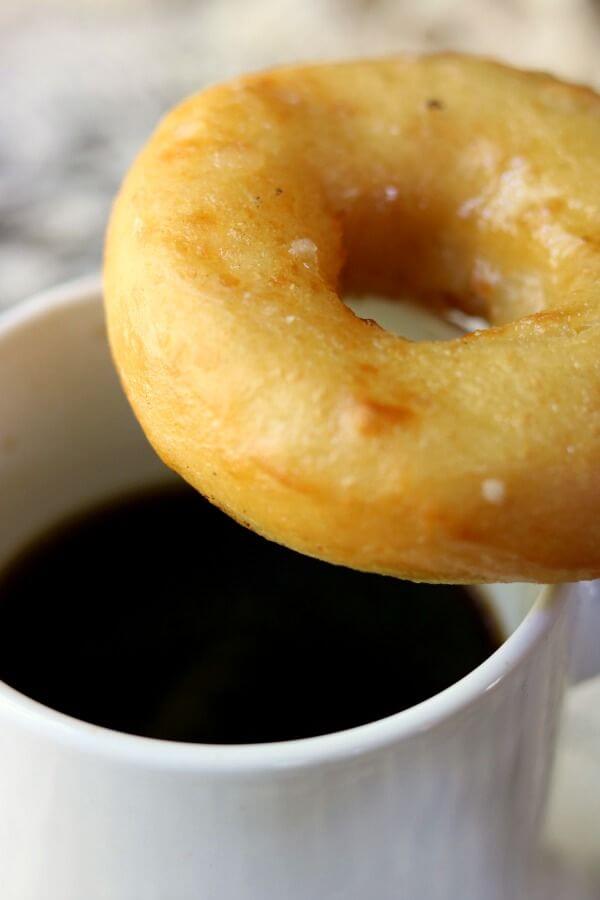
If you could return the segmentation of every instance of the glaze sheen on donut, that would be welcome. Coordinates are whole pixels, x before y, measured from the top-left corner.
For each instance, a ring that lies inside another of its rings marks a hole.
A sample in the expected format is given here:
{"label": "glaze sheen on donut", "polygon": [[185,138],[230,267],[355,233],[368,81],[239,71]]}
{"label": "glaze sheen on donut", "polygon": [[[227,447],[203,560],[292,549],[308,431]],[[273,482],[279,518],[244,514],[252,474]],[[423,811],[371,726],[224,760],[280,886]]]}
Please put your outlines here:
{"label": "glaze sheen on donut", "polygon": [[[528,580],[551,582],[600,576],[600,98],[590,90],[474,58],[445,55],[287,68],[238,79],[190,98],[166,116],[130,171],[114,207],[107,240],[105,286],[109,332],[115,360],[136,415],[162,459],[222,509],[270,539],[335,563],[419,580],[469,582]],[[342,291],[393,294],[402,289],[426,303],[449,303],[489,319],[491,329],[445,342],[412,343],[355,316],[341,299]]]}

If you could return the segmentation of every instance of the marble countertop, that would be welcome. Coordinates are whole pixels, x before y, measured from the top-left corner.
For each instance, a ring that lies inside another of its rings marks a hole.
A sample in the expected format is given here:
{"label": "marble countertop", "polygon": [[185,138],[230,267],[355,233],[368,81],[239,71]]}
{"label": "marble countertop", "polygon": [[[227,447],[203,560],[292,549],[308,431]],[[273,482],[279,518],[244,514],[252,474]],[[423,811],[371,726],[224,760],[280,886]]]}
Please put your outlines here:
{"label": "marble countertop", "polygon": [[231,74],[284,61],[449,48],[488,53],[519,64],[548,69],[569,78],[600,84],[600,3],[592,0],[297,0],[2,0],[0,7],[0,243],[0,309],[46,287],[100,267],[103,233],[110,203],[127,165],[162,113],[184,95]]}

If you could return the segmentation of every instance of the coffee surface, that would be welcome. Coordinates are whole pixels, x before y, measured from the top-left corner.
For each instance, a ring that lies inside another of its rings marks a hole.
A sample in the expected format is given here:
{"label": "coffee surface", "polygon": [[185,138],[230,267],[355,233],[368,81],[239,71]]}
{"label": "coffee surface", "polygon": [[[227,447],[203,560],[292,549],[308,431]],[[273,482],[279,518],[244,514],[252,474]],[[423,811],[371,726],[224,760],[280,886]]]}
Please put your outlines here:
{"label": "coffee surface", "polygon": [[26,548],[0,575],[0,679],[36,700],[80,719],[130,733],[181,741],[224,743],[278,741],[329,733],[373,721],[411,706],[448,687],[478,665],[500,645],[500,634],[482,599],[462,587],[421,585],[337,567],[289,551],[242,528],[186,486],[179,485],[126,496],[60,524]]}

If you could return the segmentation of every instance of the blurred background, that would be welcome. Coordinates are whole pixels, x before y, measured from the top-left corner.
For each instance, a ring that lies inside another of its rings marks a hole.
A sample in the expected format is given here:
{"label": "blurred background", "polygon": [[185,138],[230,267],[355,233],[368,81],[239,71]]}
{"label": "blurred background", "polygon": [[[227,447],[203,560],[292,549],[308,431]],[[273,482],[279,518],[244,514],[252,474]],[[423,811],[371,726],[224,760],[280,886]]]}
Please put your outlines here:
{"label": "blurred background", "polygon": [[600,87],[600,0],[218,0],[0,0],[0,309],[38,290],[100,267],[103,233],[111,199],[127,166],[159,118],[177,99],[216,80],[247,70],[289,61],[450,48],[487,54],[525,66],[540,68]]}

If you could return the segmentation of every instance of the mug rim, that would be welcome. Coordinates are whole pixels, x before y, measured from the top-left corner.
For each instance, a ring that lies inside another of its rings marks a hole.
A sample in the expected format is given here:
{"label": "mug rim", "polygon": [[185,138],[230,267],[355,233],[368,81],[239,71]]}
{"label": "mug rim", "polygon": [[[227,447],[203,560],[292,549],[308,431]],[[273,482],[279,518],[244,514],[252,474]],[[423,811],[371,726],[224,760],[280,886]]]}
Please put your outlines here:
{"label": "mug rim", "polygon": [[[497,686],[519,665],[550,630],[561,614],[566,595],[573,586],[563,585],[542,585],[533,605],[519,624],[495,652],[469,673],[442,691],[413,706],[378,720],[333,733],[288,741],[233,745],[190,743],[133,735],[83,721],[48,707],[0,681],[0,701],[6,709],[20,715],[31,729],[79,749],[128,762],[204,772],[230,774],[257,774],[336,762],[379,750],[420,733],[432,730],[437,724],[470,707],[483,695]],[[0,313],[0,344],[15,330],[71,305],[84,305],[101,299],[102,285],[100,276],[92,275],[74,280],[42,292]]]}

